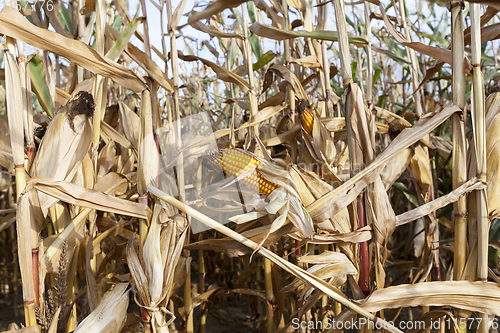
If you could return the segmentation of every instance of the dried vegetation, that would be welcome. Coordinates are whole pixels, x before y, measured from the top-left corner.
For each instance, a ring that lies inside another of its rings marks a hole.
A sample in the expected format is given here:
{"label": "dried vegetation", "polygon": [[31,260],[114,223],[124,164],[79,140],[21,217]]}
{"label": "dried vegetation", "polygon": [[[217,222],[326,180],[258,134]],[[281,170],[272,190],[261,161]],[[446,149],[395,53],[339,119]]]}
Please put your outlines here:
{"label": "dried vegetation", "polygon": [[[426,331],[438,321],[449,331],[497,331],[500,308],[499,225],[500,209],[500,101],[497,48],[500,32],[497,2],[369,1],[346,3],[340,0],[219,0],[195,5],[190,1],[151,0],[160,22],[153,22],[146,14],[146,0],[139,1],[136,13],[123,1],[8,1],[0,15],[1,53],[0,86],[0,282],[3,297],[11,297],[14,315],[17,311],[17,296],[22,291],[25,321],[11,324],[9,332],[214,332],[218,331],[295,332],[297,320],[306,322],[299,332],[341,332],[318,325],[364,318],[361,332],[375,331],[368,323],[375,323],[389,332],[401,332],[399,323],[420,320],[428,325],[410,332]],[[153,47],[150,37],[160,34],[162,47]]]}

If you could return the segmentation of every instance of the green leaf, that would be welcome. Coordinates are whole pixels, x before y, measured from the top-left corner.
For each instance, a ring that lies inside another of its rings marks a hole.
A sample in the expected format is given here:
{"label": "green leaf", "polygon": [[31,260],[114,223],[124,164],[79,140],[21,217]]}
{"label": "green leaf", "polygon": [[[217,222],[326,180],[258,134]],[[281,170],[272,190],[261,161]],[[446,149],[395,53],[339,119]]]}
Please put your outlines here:
{"label": "green leaf", "polygon": [[115,61],[119,58],[131,38],[134,34],[137,29],[138,25],[143,22],[144,18],[142,16],[131,21],[123,31],[119,38],[116,41],[112,48],[107,52],[106,57]]}
{"label": "green leaf", "polygon": [[229,51],[229,55],[228,59],[229,63],[229,69],[232,69],[236,60],[237,55],[236,44],[237,43],[231,43],[230,46]]}
{"label": "green leaf", "polygon": [[258,59],[258,61],[254,64],[253,65],[253,70],[257,70],[261,68],[267,64],[271,61],[276,57],[276,54],[272,51],[268,51]]}
{"label": "green leaf", "polygon": [[256,22],[257,21],[256,10],[255,5],[253,1],[249,1],[248,3],[247,1],[247,7],[249,16],[252,24]]}
{"label": "green leaf", "polygon": [[351,68],[352,76],[355,80],[357,73],[357,60],[352,60],[351,64]]}
{"label": "green leaf", "polygon": [[254,55],[259,59],[262,57],[263,53],[260,43],[260,40],[258,36],[253,34],[249,37],[249,39],[252,49]]}
{"label": "green leaf", "polygon": [[379,66],[375,64],[374,67],[374,71],[373,84],[374,88],[379,77],[382,72],[382,68]]}
{"label": "green leaf", "polygon": [[62,4],[58,13],[58,17],[65,30],[69,32],[72,36],[73,34],[73,25],[71,16],[69,12],[66,7]]}
{"label": "green leaf", "polygon": [[119,31],[122,25],[122,19],[120,15],[115,15],[113,23],[112,22],[111,26],[114,29]]}
{"label": "green leaf", "polygon": [[49,89],[46,84],[45,77],[43,62],[39,55],[35,55],[29,62],[31,78],[31,83],[33,92],[37,95],[39,102],[42,107],[49,115],[54,116],[53,104]]}

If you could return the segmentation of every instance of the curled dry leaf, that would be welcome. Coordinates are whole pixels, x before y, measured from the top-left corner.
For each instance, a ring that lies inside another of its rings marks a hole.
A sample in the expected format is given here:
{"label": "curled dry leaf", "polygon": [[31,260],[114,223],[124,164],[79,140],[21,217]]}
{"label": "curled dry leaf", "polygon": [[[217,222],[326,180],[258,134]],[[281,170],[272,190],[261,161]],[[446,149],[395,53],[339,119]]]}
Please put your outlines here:
{"label": "curled dry leaf", "polygon": [[239,86],[242,91],[244,92],[248,91],[249,87],[249,83],[244,79],[238,75],[237,75],[217,64],[203,58],[192,55],[183,55],[179,50],[178,56],[181,60],[186,61],[200,61],[207,66],[211,68],[215,72],[219,79],[224,81],[233,83]]}
{"label": "curled dry leaf", "polygon": [[200,12],[193,12],[189,15],[188,20],[188,24],[192,24],[197,22],[203,19],[207,18],[228,8],[233,8],[238,6],[247,1],[248,0],[216,0],[209,3],[205,9]]}
{"label": "curled dry leaf", "polygon": [[413,177],[418,185],[420,189],[422,194],[424,195],[423,202],[428,202],[429,196],[428,198],[431,185],[432,179],[430,164],[428,154],[420,145],[415,148],[414,153],[410,163],[410,170]]}

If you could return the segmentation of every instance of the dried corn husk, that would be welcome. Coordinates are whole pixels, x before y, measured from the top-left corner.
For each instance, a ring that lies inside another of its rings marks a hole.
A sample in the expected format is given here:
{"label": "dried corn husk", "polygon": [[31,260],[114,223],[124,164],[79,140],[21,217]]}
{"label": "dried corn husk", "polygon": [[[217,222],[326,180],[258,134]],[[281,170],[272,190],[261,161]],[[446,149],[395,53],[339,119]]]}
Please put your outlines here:
{"label": "dried corn husk", "polygon": [[423,197],[422,202],[429,202],[429,194],[430,188],[432,184],[432,178],[430,164],[428,154],[421,146],[417,146],[414,151],[414,154],[411,160],[410,166],[410,170],[413,177],[420,188],[420,192]]}
{"label": "dried corn husk", "polygon": [[500,208],[500,113],[497,113],[488,127],[486,133],[486,159],[487,163],[486,168],[487,187],[488,207],[488,212],[490,215]]}
{"label": "dried corn husk", "polygon": [[[69,113],[59,113],[52,121],[49,126],[34,160],[31,171],[32,177],[42,177],[51,179],[57,181],[71,181],[77,170],[78,165],[86,155],[90,147],[92,140],[92,126],[89,117],[85,114],[79,114],[71,118]],[[39,196],[42,211],[46,212],[57,200],[41,193]]]}
{"label": "dried corn husk", "polygon": [[111,290],[106,293],[99,304],[90,315],[85,318],[77,327],[73,333],[119,333],[126,322],[127,316],[127,312],[129,301],[129,296],[128,283],[120,283]]}
{"label": "dried corn husk", "polygon": [[141,120],[139,128],[139,137],[141,141],[138,142],[139,146],[138,181],[138,189],[140,196],[145,192],[146,187],[150,182],[154,182],[157,178],[159,174],[159,164],[160,159],[157,147],[153,133],[151,99],[149,91],[145,90],[142,94],[141,103]]}
{"label": "dried corn husk", "polygon": [[[143,255],[138,255],[135,246],[135,234],[129,239],[127,247],[127,261],[135,287],[137,291],[139,305],[146,308],[151,318],[151,324],[154,332],[168,332],[167,327],[175,318],[174,314],[164,310],[174,289],[174,280],[176,269],[188,230],[185,225],[168,218],[167,213],[159,202],[155,206],[152,221],[143,248],[140,252]],[[171,317],[170,321],[166,322],[164,312],[167,312]]]}

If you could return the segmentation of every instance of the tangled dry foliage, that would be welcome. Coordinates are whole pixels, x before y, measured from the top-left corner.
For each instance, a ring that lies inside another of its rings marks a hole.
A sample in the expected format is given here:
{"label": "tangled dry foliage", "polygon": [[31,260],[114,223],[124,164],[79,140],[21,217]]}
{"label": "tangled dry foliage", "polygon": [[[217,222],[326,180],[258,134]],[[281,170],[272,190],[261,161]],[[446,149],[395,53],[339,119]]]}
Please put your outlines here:
{"label": "tangled dry foliage", "polygon": [[[407,331],[423,332],[442,324],[440,331],[497,331],[500,302],[499,234],[500,196],[500,99],[496,42],[500,35],[497,2],[415,2],[416,13],[405,0],[356,2],[299,0],[219,0],[193,5],[190,1],[150,0],[160,14],[160,23],[147,19],[145,0],[139,2],[136,13],[129,13],[129,4],[121,0],[9,2],[0,14],[1,58],[0,188],[0,286],[14,317],[17,312],[17,296],[22,290],[25,321],[9,324],[9,332],[274,332],[340,332],[344,326],[325,327],[334,320],[344,324],[358,317],[359,331],[402,332],[401,322],[421,321],[426,324]],[[154,33],[162,35],[160,50],[149,42]],[[186,31],[196,31],[199,39],[191,38]]]}

